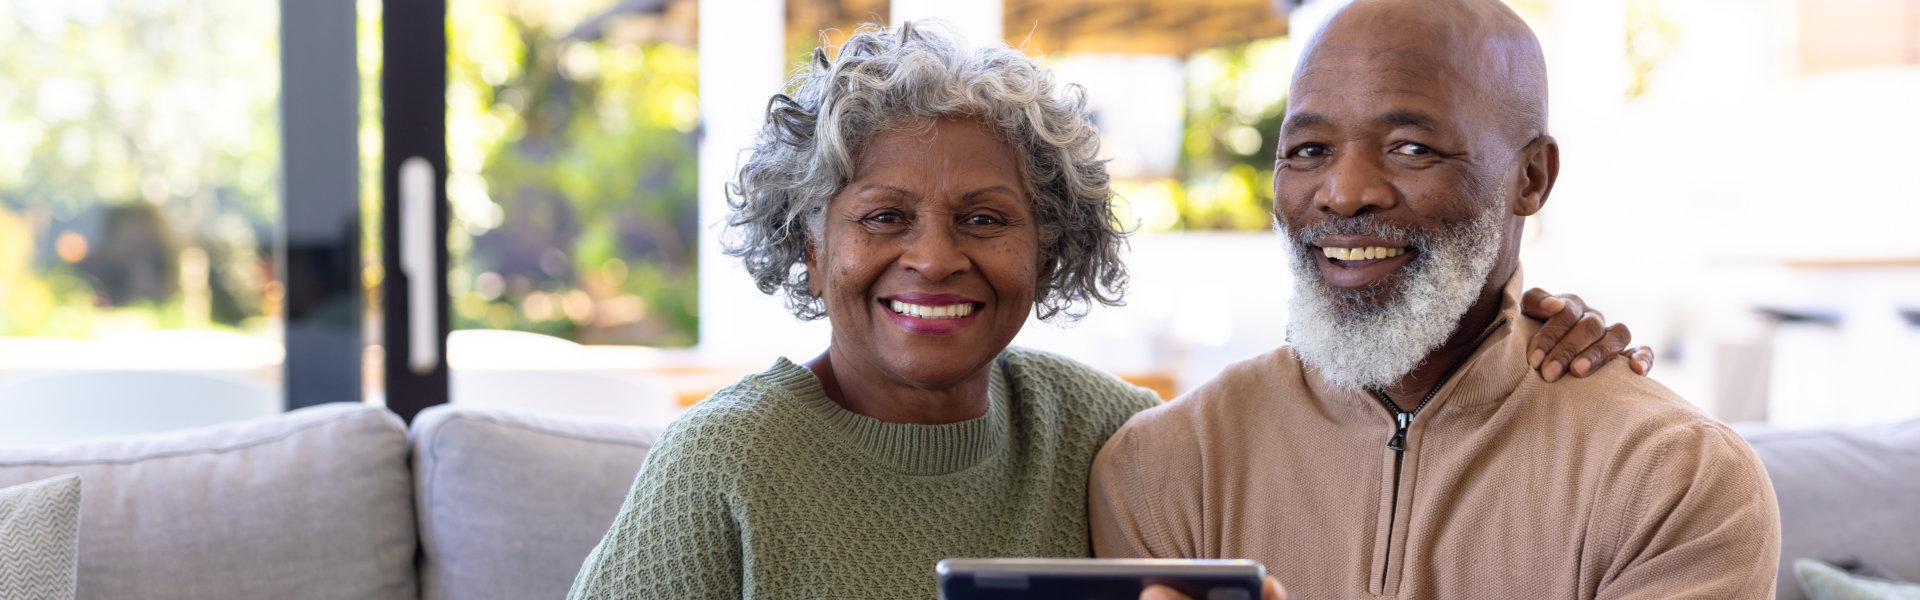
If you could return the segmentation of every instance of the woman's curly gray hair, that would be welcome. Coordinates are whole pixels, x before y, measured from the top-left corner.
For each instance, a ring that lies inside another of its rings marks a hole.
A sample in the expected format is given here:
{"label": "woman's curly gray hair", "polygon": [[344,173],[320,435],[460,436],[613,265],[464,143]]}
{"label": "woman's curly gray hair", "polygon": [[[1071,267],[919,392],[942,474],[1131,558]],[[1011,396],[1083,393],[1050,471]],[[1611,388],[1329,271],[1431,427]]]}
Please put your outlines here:
{"label": "woman's curly gray hair", "polygon": [[784,290],[788,307],[797,317],[810,320],[825,316],[824,302],[811,294],[805,260],[824,224],[824,206],[854,175],[857,154],[874,135],[889,128],[910,127],[943,117],[964,116],[988,122],[1017,149],[1034,204],[1042,261],[1035,297],[1038,317],[1078,319],[1094,302],[1119,306],[1128,278],[1119,256],[1127,232],[1111,211],[1112,193],[1104,161],[1097,158],[1099,138],[1086,113],[1084,89],[1070,84],[1056,94],[1051,72],[1021,52],[1000,45],[968,50],[948,31],[907,22],[894,33],[871,23],[855,31],[830,61],[825,48],[816,48],[811,62],[789,81],[790,94],[774,95],[750,156],[727,188],[730,209],[724,245],[727,254],[741,258],[760,291],[771,295]]}

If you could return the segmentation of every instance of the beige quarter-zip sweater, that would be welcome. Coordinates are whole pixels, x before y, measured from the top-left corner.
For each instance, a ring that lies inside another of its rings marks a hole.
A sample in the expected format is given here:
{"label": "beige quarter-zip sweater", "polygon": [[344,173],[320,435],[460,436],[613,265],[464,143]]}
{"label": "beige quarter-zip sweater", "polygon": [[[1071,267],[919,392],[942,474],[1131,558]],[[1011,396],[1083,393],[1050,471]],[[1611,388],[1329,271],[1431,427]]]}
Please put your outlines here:
{"label": "beige quarter-zip sweater", "polygon": [[1586,599],[1771,598],[1781,531],[1773,490],[1760,462],[1741,438],[1650,378],[1633,375],[1623,361],[1613,361],[1591,376],[1547,383],[1525,363],[1526,344],[1540,324],[1518,314],[1519,274],[1506,287],[1501,314],[1481,345],[1411,420],[1401,452],[1387,447],[1397,430],[1395,413],[1374,396],[1330,387],[1287,346],[1237,364],[1187,396],[1136,415],[1107,443],[1096,460],[1090,485],[1090,517],[1096,555],[1108,557],[1227,557],[1259,560],[1298,598]]}

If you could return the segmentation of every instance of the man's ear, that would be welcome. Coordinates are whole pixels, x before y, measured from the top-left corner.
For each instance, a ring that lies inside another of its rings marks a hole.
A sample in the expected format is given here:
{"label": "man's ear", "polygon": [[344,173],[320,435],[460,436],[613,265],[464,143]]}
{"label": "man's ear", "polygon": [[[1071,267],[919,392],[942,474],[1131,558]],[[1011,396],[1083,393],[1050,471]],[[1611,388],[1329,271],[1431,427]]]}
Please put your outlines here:
{"label": "man's ear", "polygon": [[1521,150],[1520,164],[1516,188],[1518,192],[1513,212],[1519,216],[1530,216],[1540,211],[1544,206],[1556,181],[1560,167],[1557,141],[1550,135],[1542,134]]}

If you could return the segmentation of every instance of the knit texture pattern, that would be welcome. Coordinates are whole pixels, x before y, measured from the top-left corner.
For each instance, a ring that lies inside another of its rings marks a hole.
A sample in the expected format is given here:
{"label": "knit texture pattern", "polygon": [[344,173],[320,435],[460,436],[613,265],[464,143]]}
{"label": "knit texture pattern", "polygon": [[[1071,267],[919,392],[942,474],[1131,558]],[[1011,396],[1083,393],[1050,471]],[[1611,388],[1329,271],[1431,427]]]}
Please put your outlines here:
{"label": "knit texture pattern", "polygon": [[1155,395],[1106,373],[1060,356],[1012,347],[999,356],[992,371],[987,414],[969,421],[939,425],[892,424],[846,411],[827,398],[811,371],[784,359],[701,402],[668,428],[645,462],[613,526],[583,564],[569,598],[936,598],[935,563],[948,557],[1081,557],[1091,553],[1086,508],[1088,470],[1099,447],[1131,414],[1160,403]]}
{"label": "knit texture pattern", "polygon": [[73,599],[76,593],[77,553],[81,484],[79,475],[69,474],[0,489],[0,597],[10,600]]}

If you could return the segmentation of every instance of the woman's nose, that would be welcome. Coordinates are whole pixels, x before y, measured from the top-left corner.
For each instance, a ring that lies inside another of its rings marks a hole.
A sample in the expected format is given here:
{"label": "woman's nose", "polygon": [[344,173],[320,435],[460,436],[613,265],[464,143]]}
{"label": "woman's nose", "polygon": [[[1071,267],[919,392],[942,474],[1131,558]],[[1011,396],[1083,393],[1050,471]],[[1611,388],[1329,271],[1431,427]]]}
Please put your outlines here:
{"label": "woman's nose", "polygon": [[957,242],[954,226],[943,226],[925,227],[910,238],[907,247],[900,260],[903,266],[930,280],[941,280],[966,271],[971,263]]}

